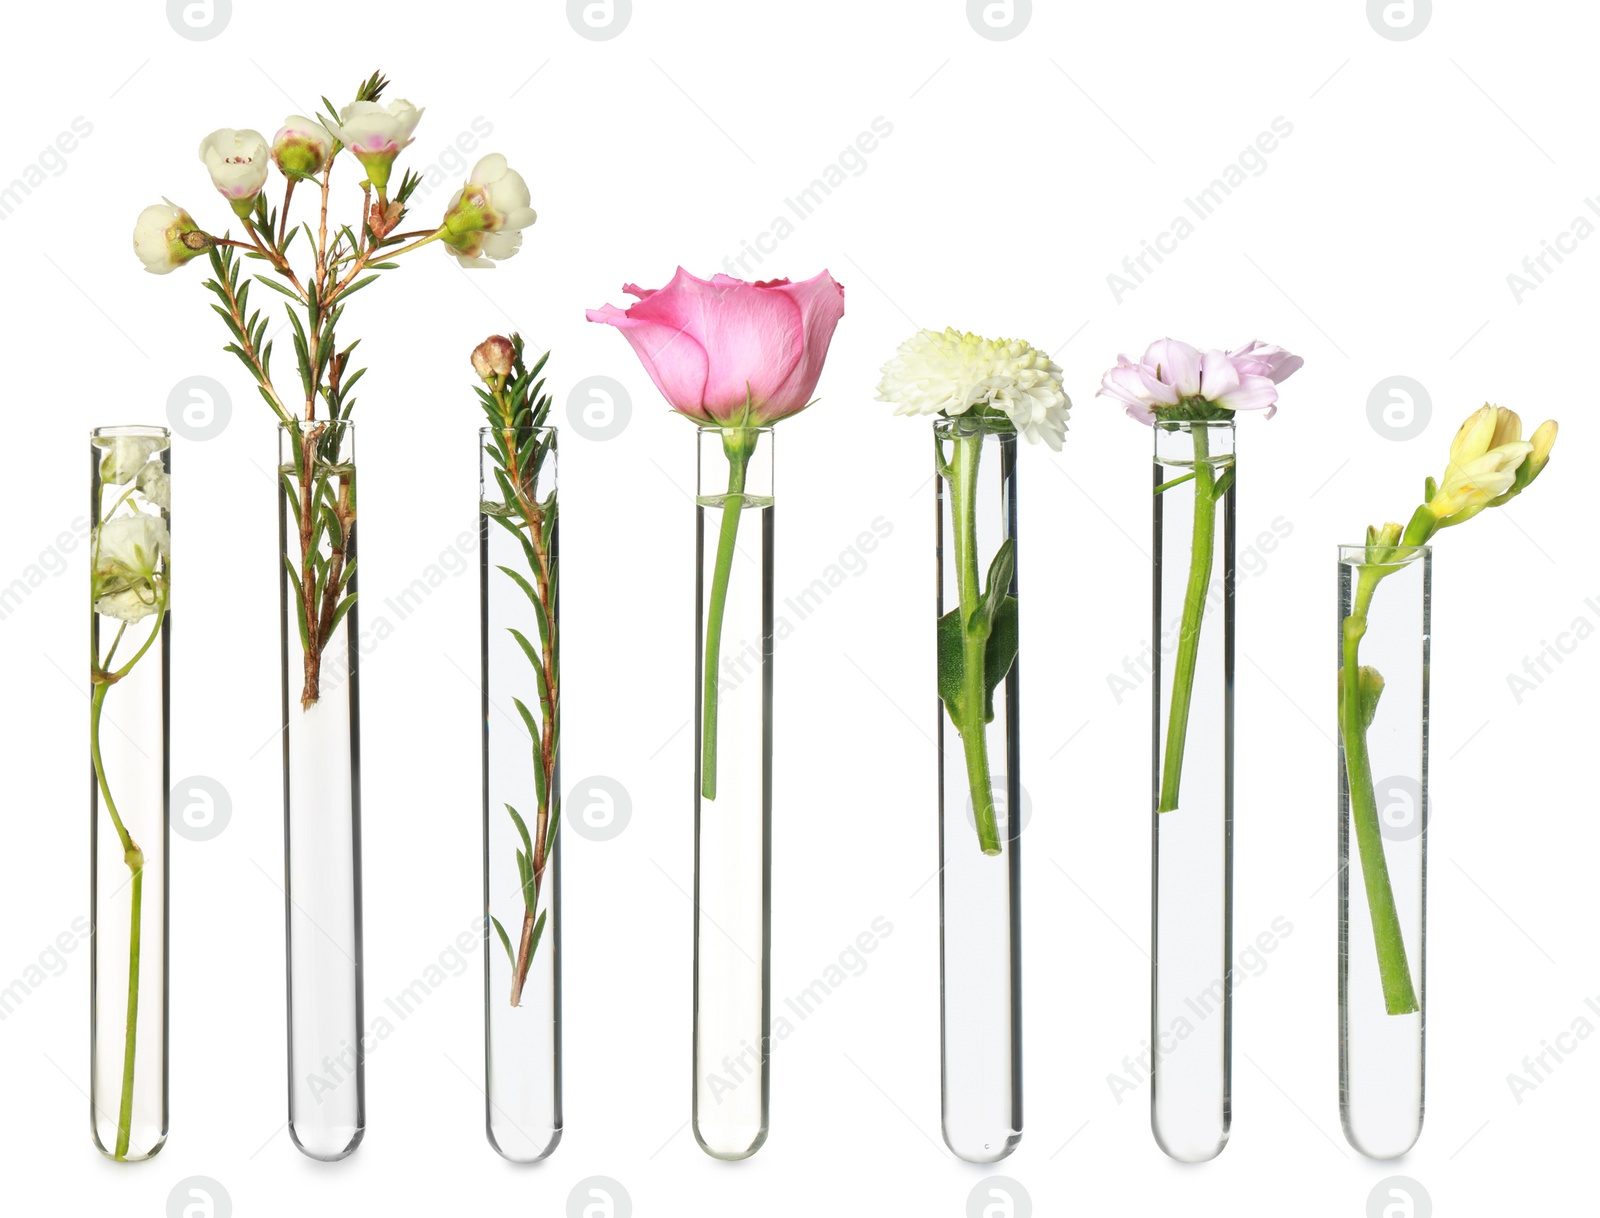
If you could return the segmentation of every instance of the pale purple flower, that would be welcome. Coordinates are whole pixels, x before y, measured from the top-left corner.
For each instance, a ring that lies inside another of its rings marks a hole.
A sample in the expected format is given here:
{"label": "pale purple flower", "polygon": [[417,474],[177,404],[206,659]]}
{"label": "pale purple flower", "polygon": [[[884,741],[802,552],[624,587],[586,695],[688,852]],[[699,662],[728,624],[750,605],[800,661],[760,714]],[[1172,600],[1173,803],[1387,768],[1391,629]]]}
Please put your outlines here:
{"label": "pale purple flower", "polygon": [[1231,352],[1215,349],[1202,352],[1188,344],[1168,338],[1153,342],[1138,362],[1119,355],[1117,365],[1105,373],[1098,396],[1108,396],[1122,403],[1130,417],[1152,426],[1162,412],[1179,406],[1185,400],[1198,398],[1227,411],[1264,409],[1269,418],[1276,412],[1277,385],[1302,366],[1303,360],[1279,347],[1255,341]]}

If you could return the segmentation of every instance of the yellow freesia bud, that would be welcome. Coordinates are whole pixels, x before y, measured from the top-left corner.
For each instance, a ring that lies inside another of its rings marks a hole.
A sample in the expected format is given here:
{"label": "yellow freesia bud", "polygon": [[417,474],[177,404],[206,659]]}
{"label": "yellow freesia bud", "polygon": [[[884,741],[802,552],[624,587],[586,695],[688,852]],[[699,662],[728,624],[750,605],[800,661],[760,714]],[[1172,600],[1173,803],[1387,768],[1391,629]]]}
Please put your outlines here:
{"label": "yellow freesia bud", "polygon": [[1531,468],[1530,481],[1539,474],[1547,463],[1558,434],[1558,424],[1553,420],[1547,420],[1538,427],[1530,438],[1533,448],[1526,462]]}

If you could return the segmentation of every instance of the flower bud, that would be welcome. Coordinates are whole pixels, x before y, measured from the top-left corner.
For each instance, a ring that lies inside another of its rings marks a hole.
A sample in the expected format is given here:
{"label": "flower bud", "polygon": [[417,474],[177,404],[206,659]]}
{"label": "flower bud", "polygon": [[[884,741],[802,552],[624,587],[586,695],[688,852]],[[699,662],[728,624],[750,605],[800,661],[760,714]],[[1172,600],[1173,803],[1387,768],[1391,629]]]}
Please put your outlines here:
{"label": "flower bud", "polygon": [[326,166],[334,139],[320,123],[300,115],[289,115],[274,138],[271,151],[272,160],[286,177],[293,181],[314,177]]}
{"label": "flower bud", "polygon": [[1548,461],[1558,434],[1558,423],[1553,420],[1547,420],[1538,427],[1530,438],[1533,449],[1526,462],[1531,468],[1529,481],[1538,476]]}
{"label": "flower bud", "polygon": [[[1365,732],[1370,726],[1374,718],[1378,704],[1385,687],[1385,682],[1380,672],[1372,666],[1362,665],[1359,669],[1359,686],[1361,731]],[[1338,676],[1338,695],[1342,705],[1345,694],[1344,672],[1341,667]]]}
{"label": "flower bud", "polygon": [[148,272],[156,274],[169,273],[211,247],[212,239],[201,231],[186,211],[165,200],[142,210],[137,220],[133,236],[134,249]]}
{"label": "flower bud", "polygon": [[497,377],[504,378],[511,374],[515,348],[510,340],[500,335],[494,335],[485,340],[474,349],[471,358],[474,369],[482,380],[489,382]]}

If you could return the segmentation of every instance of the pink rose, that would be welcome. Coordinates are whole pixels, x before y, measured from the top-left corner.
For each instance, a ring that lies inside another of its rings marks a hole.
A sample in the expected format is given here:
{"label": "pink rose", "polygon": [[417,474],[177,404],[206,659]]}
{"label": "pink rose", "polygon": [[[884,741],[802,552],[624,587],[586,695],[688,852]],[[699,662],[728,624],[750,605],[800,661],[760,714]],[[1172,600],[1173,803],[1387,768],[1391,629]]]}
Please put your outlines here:
{"label": "pink rose", "polygon": [[800,284],[784,279],[750,283],[719,274],[706,282],[679,268],[668,286],[651,291],[626,284],[623,290],[639,300],[624,311],[609,304],[586,313],[588,320],[613,325],[621,331],[672,408],[702,424],[742,423],[747,400],[750,406],[749,425],[764,426],[796,413],[810,404],[836,326],[844,311],[843,289],[826,270]]}

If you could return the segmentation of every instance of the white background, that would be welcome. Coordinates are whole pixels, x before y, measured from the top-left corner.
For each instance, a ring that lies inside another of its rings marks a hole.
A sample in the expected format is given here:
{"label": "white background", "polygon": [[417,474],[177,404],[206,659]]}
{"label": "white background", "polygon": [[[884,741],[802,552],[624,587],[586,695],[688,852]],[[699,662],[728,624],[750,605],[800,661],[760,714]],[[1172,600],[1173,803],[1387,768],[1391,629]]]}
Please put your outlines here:
{"label": "white background", "polygon": [[[0,905],[0,987],[23,975],[88,906],[84,551],[52,552],[86,508],[86,434],[93,424],[167,421],[169,393],[190,375],[226,385],[232,419],[214,440],[175,442],[172,774],[214,777],[232,796],[232,822],[212,841],[172,840],[172,1137],[156,1161],[126,1168],[100,1159],[87,1131],[88,959],[80,947],[0,1023],[0,1151],[9,1213],[57,1212],[65,1188],[106,1212],[159,1216],[182,1177],[220,1181],[238,1213],[559,1212],[582,1177],[620,1180],[639,1214],[961,1213],[984,1170],[949,1159],[939,1141],[938,972],[932,670],[932,506],[927,429],[872,401],[879,366],[917,325],[1021,336],[1057,354],[1076,404],[1064,452],[1027,451],[1022,470],[1024,781],[1034,808],[1024,854],[1026,1137],[999,1171],[1024,1185],[1038,1212],[1352,1215],[1395,1172],[1422,1183],[1440,1214],[1567,1213],[1595,1134],[1596,1039],[1516,1102],[1506,1080],[1600,996],[1593,946],[1592,688],[1600,644],[1584,641],[1519,703],[1506,678],[1578,619],[1600,626],[1585,450],[1595,442],[1591,356],[1600,241],[1583,243],[1518,302],[1505,277],[1574,223],[1597,188],[1591,59],[1600,17],[1579,3],[1443,4],[1414,40],[1381,38],[1360,3],[1044,4],[1015,38],[980,38],[959,0],[774,4],[638,0],[620,37],[581,38],[558,3],[470,6],[234,0],[227,27],[209,41],[180,38],[157,3],[13,7],[0,181],[45,167],[5,224],[9,519],[0,534],[0,581],[37,584],[0,625],[7,809]],[[516,327],[551,358],[558,422],[582,377],[613,376],[631,395],[631,421],[613,440],[562,436],[565,775],[612,777],[631,797],[631,823],[606,843],[565,831],[567,1136],[544,1166],[519,1171],[493,1155],[482,1133],[480,960],[442,984],[369,1060],[367,1142],[339,1166],[302,1159],[284,1134],[284,1032],[273,428],[207,307],[198,266],[160,279],[142,273],[128,239],[138,209],[166,194],[218,229],[229,218],[194,154],[200,137],[223,124],[274,132],[284,114],[341,101],[377,65],[428,115],[404,163],[450,171],[413,214],[426,223],[480,151],[502,150],[529,180],[540,219],[515,261],[467,274],[433,248],[353,302],[344,327],[372,368],[361,390],[363,627],[395,627],[363,661],[368,1006],[409,986],[474,919],[480,898],[476,580],[456,573],[404,621],[384,605],[475,526],[477,413],[466,356],[484,335]],[[778,594],[798,594],[881,516],[894,532],[778,650],[773,982],[777,1000],[805,988],[879,915],[895,933],[775,1054],[770,1143],[742,1166],[709,1161],[689,1134],[693,433],[667,411],[619,335],[582,319],[628,280],[659,286],[678,262],[709,276],[882,116],[894,131],[754,272],[800,278],[829,267],[848,295],[815,408],[778,431]],[[1117,1103],[1106,1080],[1147,1036],[1149,706],[1144,690],[1116,702],[1106,680],[1147,638],[1149,434],[1093,394],[1104,366],[1166,333],[1209,347],[1270,339],[1306,356],[1276,419],[1241,422],[1240,548],[1281,515],[1293,533],[1240,588],[1236,928],[1241,943],[1284,916],[1294,932],[1236,998],[1233,1141],[1214,1164],[1182,1168],[1153,1145],[1144,1090]],[[1343,1143],[1336,1105],[1334,678],[1335,544],[1411,511],[1461,417],[1487,399],[1564,425],[1546,478],[1513,506],[1441,537],[1436,556],[1428,1119],[1419,1147],[1398,1165],[1365,1162]],[[1294,130],[1211,218],[1119,303],[1106,279],[1281,115]],[[1426,386],[1432,422],[1399,441],[1369,423],[1368,393],[1393,374]],[[61,159],[43,152],[81,116],[93,130]],[[449,149],[481,117],[493,134],[462,160]]]}

